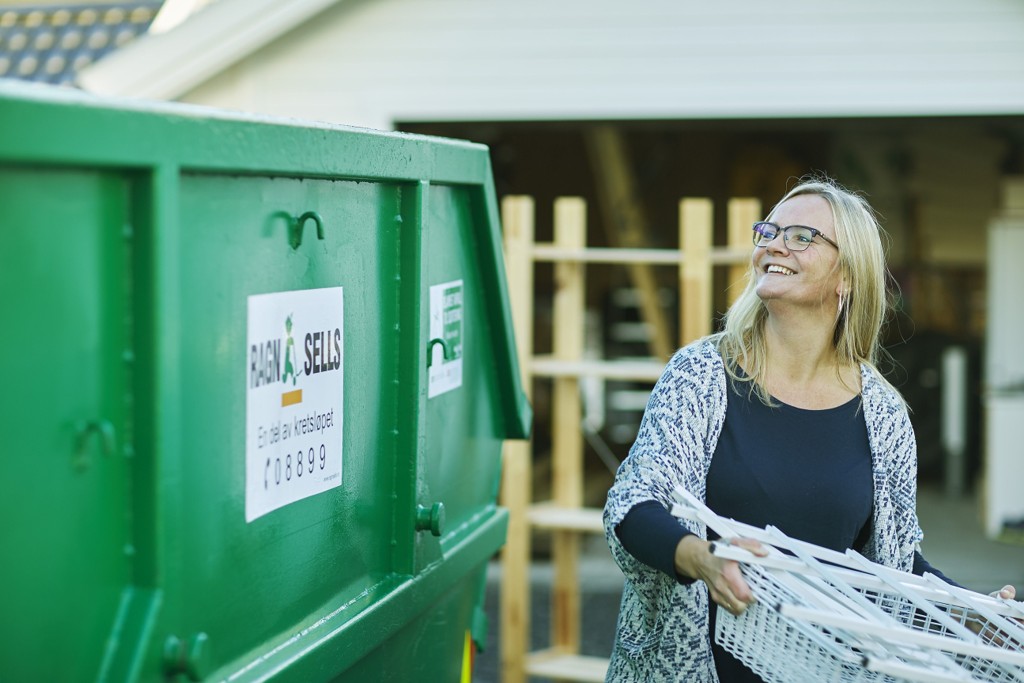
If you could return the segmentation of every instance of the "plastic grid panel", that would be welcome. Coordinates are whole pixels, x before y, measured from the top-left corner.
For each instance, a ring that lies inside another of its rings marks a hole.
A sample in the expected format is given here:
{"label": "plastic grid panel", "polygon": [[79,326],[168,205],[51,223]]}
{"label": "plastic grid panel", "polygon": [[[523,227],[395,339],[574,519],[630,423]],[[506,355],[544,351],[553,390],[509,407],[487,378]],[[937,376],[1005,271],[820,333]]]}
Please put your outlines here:
{"label": "plastic grid panel", "polygon": [[865,681],[938,683],[959,681],[1024,682],[1024,610],[1019,603],[1009,603],[944,584],[934,577],[918,577],[876,565],[851,552],[844,555],[792,540],[773,529],[757,529],[718,517],[686,492],[678,492],[674,514],[703,522],[726,539],[740,535],[755,538],[769,547],[769,558],[762,559],[737,548],[719,542],[714,554],[741,561],[741,569],[757,600],[738,618],[719,608],[714,637],[721,645],[766,680],[775,683],[794,683],[811,680],[849,683]]}

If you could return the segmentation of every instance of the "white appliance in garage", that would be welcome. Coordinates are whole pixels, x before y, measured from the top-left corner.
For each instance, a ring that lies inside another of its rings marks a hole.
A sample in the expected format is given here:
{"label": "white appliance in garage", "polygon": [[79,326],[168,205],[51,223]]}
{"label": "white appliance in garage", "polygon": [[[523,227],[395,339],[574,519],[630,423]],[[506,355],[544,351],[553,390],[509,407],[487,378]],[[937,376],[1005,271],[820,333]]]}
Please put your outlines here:
{"label": "white appliance in garage", "polygon": [[1008,525],[1024,524],[1024,204],[1024,177],[1007,182],[1007,211],[990,224],[987,296],[987,328],[985,374],[985,490],[984,494],[985,528],[988,536],[995,537]]}

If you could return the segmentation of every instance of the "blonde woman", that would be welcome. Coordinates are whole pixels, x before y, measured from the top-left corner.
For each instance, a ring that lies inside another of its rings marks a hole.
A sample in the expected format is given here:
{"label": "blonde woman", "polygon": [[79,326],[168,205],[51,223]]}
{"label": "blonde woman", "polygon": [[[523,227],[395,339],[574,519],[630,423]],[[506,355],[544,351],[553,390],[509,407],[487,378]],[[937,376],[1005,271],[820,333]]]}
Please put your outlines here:
{"label": "blonde woman", "polygon": [[[748,285],[727,314],[723,331],[682,348],[673,356],[652,393],[635,443],[618,472],[604,511],[606,538],[626,578],[608,681],[756,682],[762,680],[712,640],[716,605],[740,615],[753,598],[735,563],[712,556],[704,526],[678,520],[669,514],[671,491],[679,485],[703,500],[718,514],[757,526],[775,525],[791,536],[840,551],[852,547],[876,562],[906,571],[939,573],[917,551],[922,535],[916,515],[916,441],[904,401],[876,368],[881,327],[887,313],[886,272],[880,228],[867,201],[826,178],[811,178],[789,190],[764,221],[754,224],[754,241]],[[754,541],[740,541],[748,550],[763,552]],[[1013,597],[1013,587],[1005,587],[1002,597]]]}

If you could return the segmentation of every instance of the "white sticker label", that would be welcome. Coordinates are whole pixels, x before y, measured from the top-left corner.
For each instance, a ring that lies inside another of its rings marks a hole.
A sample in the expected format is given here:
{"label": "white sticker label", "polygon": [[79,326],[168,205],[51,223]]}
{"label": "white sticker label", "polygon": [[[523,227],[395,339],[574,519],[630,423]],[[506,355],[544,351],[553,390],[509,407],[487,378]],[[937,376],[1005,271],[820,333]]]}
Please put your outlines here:
{"label": "white sticker label", "polygon": [[246,521],[250,522],[275,509],[339,486],[342,482],[343,366],[344,333],[342,287],[249,296],[247,304],[246,403]]}
{"label": "white sticker label", "polygon": [[428,371],[428,399],[462,386],[463,328],[463,280],[430,286],[430,320],[429,325],[430,361]]}

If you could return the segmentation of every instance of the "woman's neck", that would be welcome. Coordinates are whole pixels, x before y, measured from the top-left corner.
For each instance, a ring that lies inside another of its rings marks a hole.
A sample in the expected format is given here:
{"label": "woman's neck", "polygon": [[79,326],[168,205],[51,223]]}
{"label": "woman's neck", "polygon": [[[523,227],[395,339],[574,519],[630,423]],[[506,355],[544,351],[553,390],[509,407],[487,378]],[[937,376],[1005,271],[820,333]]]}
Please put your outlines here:
{"label": "woman's neck", "polygon": [[764,331],[766,346],[768,353],[768,366],[776,368],[795,378],[810,378],[819,374],[823,368],[834,372],[838,362],[832,342],[832,330],[821,325],[812,320],[786,319],[771,315],[766,319]]}
{"label": "woman's neck", "polygon": [[844,363],[837,357],[832,340],[832,323],[820,317],[769,315],[764,328],[767,355],[764,381],[769,394],[787,404],[810,409],[821,409],[841,405],[860,392],[859,369],[855,364]]}

